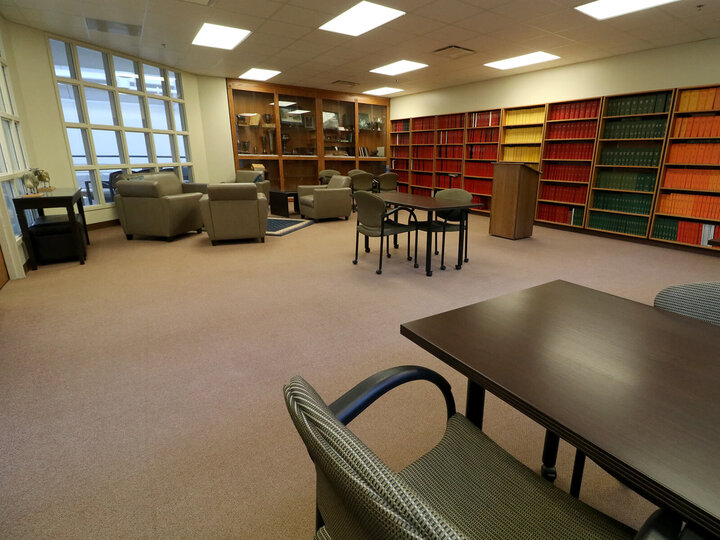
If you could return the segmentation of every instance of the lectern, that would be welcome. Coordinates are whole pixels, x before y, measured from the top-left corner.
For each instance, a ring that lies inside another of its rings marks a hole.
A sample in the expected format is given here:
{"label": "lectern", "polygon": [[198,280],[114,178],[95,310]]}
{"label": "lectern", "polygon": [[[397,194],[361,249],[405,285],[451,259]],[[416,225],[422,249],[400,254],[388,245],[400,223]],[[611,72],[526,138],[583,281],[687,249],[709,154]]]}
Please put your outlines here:
{"label": "lectern", "polygon": [[491,235],[512,239],[526,238],[532,235],[538,184],[539,171],[524,163],[499,162],[494,164],[494,171],[489,231]]}

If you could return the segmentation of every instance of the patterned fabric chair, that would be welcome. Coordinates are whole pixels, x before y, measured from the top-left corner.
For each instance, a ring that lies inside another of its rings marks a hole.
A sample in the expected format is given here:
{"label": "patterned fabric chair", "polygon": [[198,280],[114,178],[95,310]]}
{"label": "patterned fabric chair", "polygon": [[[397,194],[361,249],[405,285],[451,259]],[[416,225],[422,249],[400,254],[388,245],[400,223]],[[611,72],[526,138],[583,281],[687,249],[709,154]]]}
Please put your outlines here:
{"label": "patterned fabric chair", "polygon": [[[417,261],[417,221],[414,213],[406,208],[400,207],[390,211],[386,211],[386,205],[383,199],[376,195],[365,191],[354,193],[357,205],[357,220],[354,265],[358,262],[359,235],[363,234],[365,238],[365,251],[369,253],[369,237],[380,237],[379,266],[375,273],[382,274],[383,248],[383,242],[386,246],[387,257],[390,258],[390,237],[404,233],[408,233],[407,261],[414,260],[410,255],[410,232],[415,231],[415,268],[419,267]],[[406,211],[410,214],[408,224],[399,223],[391,219],[397,216],[400,211]]]}
{"label": "patterned fabric chair", "polygon": [[704,282],[684,284],[668,287],[658,293],[654,301],[654,307],[687,316],[700,319],[720,326],[720,281],[714,282]]}
{"label": "patterned fabric chair", "polygon": [[[437,373],[419,366],[402,366],[374,374],[328,406],[305,380],[296,375],[284,388],[286,404],[291,417],[316,467],[317,489],[316,540],[418,539],[582,539],[676,539],[682,522],[658,510],[638,533],[572,497],[534,473],[497,445],[463,416],[456,411],[449,383]],[[445,434],[436,446],[402,471],[395,473],[345,426],[378,398],[393,388],[413,380],[429,380],[441,390],[447,406],[448,421]]]}

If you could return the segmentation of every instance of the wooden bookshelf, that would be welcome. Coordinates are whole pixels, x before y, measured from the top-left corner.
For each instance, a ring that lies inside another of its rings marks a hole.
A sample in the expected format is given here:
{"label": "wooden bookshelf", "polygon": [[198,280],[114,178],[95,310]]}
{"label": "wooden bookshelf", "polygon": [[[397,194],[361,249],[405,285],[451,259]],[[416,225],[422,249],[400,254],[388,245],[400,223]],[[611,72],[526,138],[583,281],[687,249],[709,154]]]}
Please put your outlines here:
{"label": "wooden bookshelf", "polygon": [[709,249],[718,249],[708,244],[709,240],[720,236],[720,85],[678,89],[668,137],[668,144],[655,203],[651,239]]}
{"label": "wooden bookshelf", "polygon": [[436,127],[434,179],[433,191],[451,188],[460,188],[462,180],[466,113],[441,115],[436,118]]}
{"label": "wooden bookshelf", "polygon": [[411,137],[410,126],[410,119],[397,119],[391,121],[390,144],[390,159],[389,164],[390,170],[398,175],[398,190],[402,192],[408,192],[408,188],[410,173],[410,141]]}
{"label": "wooden bookshelf", "polygon": [[549,104],[543,143],[543,151],[535,217],[536,221],[559,224],[577,228],[583,228],[597,136],[602,99],[596,98],[587,100],[563,102]]}
{"label": "wooden bookshelf", "polygon": [[387,126],[389,115],[389,99],[359,94],[352,94],[308,88],[240,81],[236,79],[227,79],[228,102],[236,169],[249,169],[252,164],[263,164],[273,189],[294,189],[298,184],[317,184],[319,170],[330,168],[345,172],[357,167],[377,174],[385,171],[389,158],[387,151],[390,147],[390,131]]}
{"label": "wooden bookshelf", "polygon": [[536,105],[534,106],[503,109],[502,114],[499,161],[506,162],[520,162],[539,165],[542,152],[543,131],[545,125],[546,105]]}
{"label": "wooden bookshelf", "polygon": [[491,206],[492,188],[494,165],[498,158],[500,135],[500,127],[501,109],[477,111],[468,113],[467,122],[463,174],[463,188],[474,196],[472,201],[484,205],[476,211],[489,214]]}
{"label": "wooden bookshelf", "polygon": [[664,152],[674,94],[674,89],[606,97],[603,102],[603,109],[593,164],[592,181],[585,220],[585,228],[621,235],[646,238],[649,232],[656,189]]}
{"label": "wooden bookshelf", "polygon": [[432,195],[434,186],[434,176],[435,136],[436,116],[428,116],[411,119],[411,150],[409,192],[426,195]]}

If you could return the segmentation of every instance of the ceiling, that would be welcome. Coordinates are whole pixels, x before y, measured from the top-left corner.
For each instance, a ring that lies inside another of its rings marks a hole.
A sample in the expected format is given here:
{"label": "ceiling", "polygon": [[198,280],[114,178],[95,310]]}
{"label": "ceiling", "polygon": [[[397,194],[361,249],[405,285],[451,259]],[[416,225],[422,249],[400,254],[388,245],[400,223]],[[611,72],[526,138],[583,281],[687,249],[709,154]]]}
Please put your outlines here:
{"label": "ceiling", "polygon": [[[0,0],[0,13],[9,20],[194,73],[234,78],[251,67],[281,70],[281,74],[270,80],[274,83],[358,92],[382,86],[393,86],[405,89],[397,96],[687,42],[720,37],[720,0],[686,0],[604,21],[597,21],[573,9],[586,0],[374,0],[384,5],[405,11],[406,15],[356,38],[317,29],[324,23],[356,4],[360,0],[208,0],[179,0]],[[194,46],[190,43],[204,22],[244,28],[254,32],[233,51]],[[483,63],[542,50],[562,57],[546,64],[505,71],[484,67]],[[86,17],[142,26],[139,36],[121,35],[87,29]],[[430,67],[395,77],[375,74],[368,70],[402,59],[427,63]],[[451,44],[475,50],[475,54],[452,60],[432,53]],[[337,80],[357,82],[353,89],[333,83]]]}

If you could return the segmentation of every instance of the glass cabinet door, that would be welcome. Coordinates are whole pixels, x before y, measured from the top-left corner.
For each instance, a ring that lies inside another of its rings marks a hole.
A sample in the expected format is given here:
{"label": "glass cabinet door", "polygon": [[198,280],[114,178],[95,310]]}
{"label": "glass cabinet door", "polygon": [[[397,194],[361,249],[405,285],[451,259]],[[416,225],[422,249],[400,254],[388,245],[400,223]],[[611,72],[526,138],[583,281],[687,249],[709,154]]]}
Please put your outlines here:
{"label": "glass cabinet door", "polygon": [[280,114],[282,155],[316,156],[317,152],[316,142],[317,142],[315,121],[316,113],[315,98],[285,95],[279,95],[279,108]]}
{"label": "glass cabinet door", "polygon": [[358,109],[359,140],[358,141],[359,147],[358,151],[359,157],[386,157],[386,150],[385,146],[387,139],[386,124],[387,126],[387,111],[386,106],[360,103]]}
{"label": "glass cabinet door", "polygon": [[277,155],[276,140],[276,127],[274,115],[274,99],[272,93],[267,93],[247,91],[234,91],[235,124],[237,140],[237,153],[241,155]]}
{"label": "glass cabinet door", "polygon": [[323,99],[322,104],[323,135],[324,155],[330,158],[338,156],[355,156],[355,107],[353,102],[349,102],[333,100]]}

